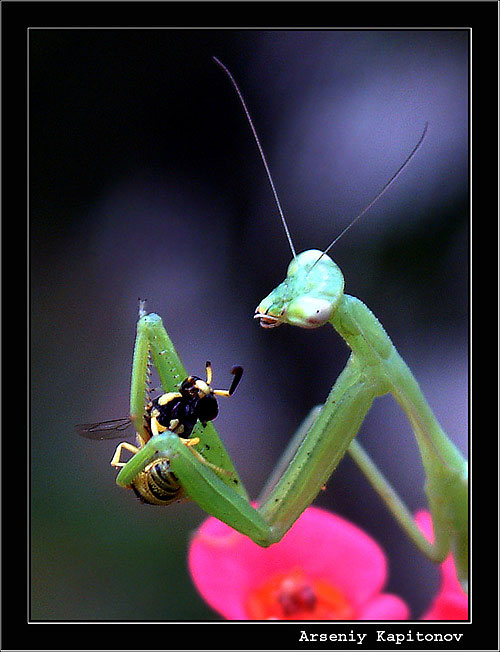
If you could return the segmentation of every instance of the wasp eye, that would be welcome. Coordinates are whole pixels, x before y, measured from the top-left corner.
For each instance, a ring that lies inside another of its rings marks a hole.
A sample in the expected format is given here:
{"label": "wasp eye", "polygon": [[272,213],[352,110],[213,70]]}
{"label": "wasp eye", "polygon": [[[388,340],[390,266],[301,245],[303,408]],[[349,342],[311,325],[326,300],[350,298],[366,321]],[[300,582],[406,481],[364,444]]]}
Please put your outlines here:
{"label": "wasp eye", "polygon": [[218,404],[216,399],[213,395],[209,395],[200,399],[197,404],[196,409],[196,415],[203,424],[216,418],[218,414]]}

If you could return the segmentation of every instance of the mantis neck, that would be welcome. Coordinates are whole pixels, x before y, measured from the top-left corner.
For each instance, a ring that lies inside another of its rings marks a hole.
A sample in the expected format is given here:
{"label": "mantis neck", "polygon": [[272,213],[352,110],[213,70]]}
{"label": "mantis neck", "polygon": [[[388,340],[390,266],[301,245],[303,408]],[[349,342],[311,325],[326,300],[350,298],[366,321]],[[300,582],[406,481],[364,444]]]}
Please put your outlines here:
{"label": "mantis neck", "polygon": [[379,395],[391,393],[400,405],[413,427],[418,441],[426,471],[436,470],[436,465],[446,467],[454,472],[465,473],[466,462],[458,450],[441,428],[412,373],[397,351],[383,327],[366,305],[357,298],[344,294],[342,299],[330,322],[349,346],[365,374],[376,381]]}

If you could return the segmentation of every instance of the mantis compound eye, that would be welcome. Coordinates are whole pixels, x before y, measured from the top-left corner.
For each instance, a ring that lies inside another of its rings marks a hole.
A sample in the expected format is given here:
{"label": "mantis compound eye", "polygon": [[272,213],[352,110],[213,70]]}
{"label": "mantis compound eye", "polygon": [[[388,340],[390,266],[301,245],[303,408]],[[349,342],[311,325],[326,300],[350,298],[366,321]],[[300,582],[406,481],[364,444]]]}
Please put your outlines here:
{"label": "mantis compound eye", "polygon": [[287,309],[287,323],[305,328],[317,328],[327,323],[333,314],[334,306],[332,302],[325,299],[304,295],[290,302]]}

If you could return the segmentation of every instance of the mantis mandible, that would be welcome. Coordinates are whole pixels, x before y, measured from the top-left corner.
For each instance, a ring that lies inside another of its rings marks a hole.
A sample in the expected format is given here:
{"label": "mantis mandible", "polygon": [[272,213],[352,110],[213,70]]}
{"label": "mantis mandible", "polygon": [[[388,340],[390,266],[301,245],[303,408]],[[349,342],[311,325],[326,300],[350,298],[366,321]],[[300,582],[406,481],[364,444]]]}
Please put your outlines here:
{"label": "mantis mandible", "polygon": [[[440,427],[412,374],[376,317],[360,300],[345,293],[342,272],[327,254],[333,245],[388,189],[413,157],[424,139],[427,124],[419,141],[404,163],[372,201],[324,251],[311,250],[296,254],[264,154],[241,92],[228,69],[214,56],[216,62],[230,78],[245,111],[269,179],[293,256],[285,279],[258,305],[255,316],[265,329],[286,323],[303,328],[315,328],[330,323],[352,350],[347,364],[335,382],[324,405],[314,409],[292,439],[254,508],[223,444],[210,420],[203,425],[199,420],[184,437],[176,431],[182,420],[161,428],[151,428],[151,415],[146,419],[145,396],[150,360],[156,367],[164,393],[177,393],[188,376],[159,316],[140,307],[132,371],[130,415],[137,434],[138,446],[120,444],[112,460],[113,466],[122,467],[116,479],[118,486],[133,488],[141,474],[149,474],[159,460],[171,484],[173,500],[190,497],[206,511],[264,547],[277,543],[319,493],[345,453],[349,452],[401,525],[421,551],[435,562],[442,562],[452,550],[462,587],[467,590],[468,564],[468,488],[467,463]],[[409,420],[418,444],[426,476],[425,490],[434,525],[434,544],[429,543],[417,528],[409,511],[363,449],[354,439],[374,399],[388,393],[392,394]],[[134,454],[126,464],[120,461],[122,447]],[[228,397],[231,391],[219,391]]]}

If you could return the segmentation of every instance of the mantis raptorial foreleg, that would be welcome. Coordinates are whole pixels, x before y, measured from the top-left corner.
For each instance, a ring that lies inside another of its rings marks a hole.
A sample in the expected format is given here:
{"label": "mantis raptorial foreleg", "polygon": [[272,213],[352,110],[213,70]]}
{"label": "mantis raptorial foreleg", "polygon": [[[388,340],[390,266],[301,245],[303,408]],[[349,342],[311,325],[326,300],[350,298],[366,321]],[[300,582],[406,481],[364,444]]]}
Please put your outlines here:
{"label": "mantis raptorial foreleg", "polygon": [[[117,485],[134,488],[143,473],[151,473],[152,463],[159,459],[161,466],[155,471],[167,484],[162,500],[153,504],[167,504],[177,498],[191,498],[209,513],[246,535],[260,545],[267,546],[280,540],[300,514],[313,500],[336,466],[356,432],[373,399],[381,389],[377,383],[363,377],[362,370],[356,362],[349,363],[335,384],[328,400],[333,408],[328,415],[324,410],[304,436],[304,428],[300,432],[301,441],[280,480],[259,508],[253,508],[231,462],[212,424],[208,422],[204,428],[199,422],[191,432],[196,443],[192,445],[170,429],[154,435],[144,425],[144,401],[149,355],[157,369],[164,391],[173,393],[186,373],[158,315],[143,315],[138,323],[133,365],[131,395],[131,415],[143,444],[121,470],[117,477]],[[133,446],[120,444],[117,451],[125,448],[133,452]],[[115,454],[111,463],[116,467],[120,457]],[[142,420],[137,414],[141,405]]]}
{"label": "mantis raptorial foreleg", "polygon": [[[142,456],[136,460],[137,455],[129,461],[133,463],[129,470],[146,454],[142,453],[151,439],[157,441],[161,433],[157,433],[154,427],[148,433],[147,422],[144,417],[149,363],[152,362],[157,370],[165,394],[175,395],[188,375],[163,325],[161,318],[154,314],[147,314],[141,301],[133,361],[130,403],[131,419],[140,438],[145,444],[141,450]],[[191,448],[189,458],[195,460],[198,454],[203,455],[207,468],[221,470],[221,475],[234,491],[247,498],[247,494],[227,453],[210,420],[204,426],[198,421],[190,434],[190,439],[183,443],[184,448]],[[207,380],[211,380],[211,367],[207,362]],[[117,481],[121,484],[120,478],[129,478],[127,470],[123,475],[119,474]],[[216,390],[216,394],[231,395],[225,390]],[[183,438],[176,433],[176,437],[182,442]],[[170,422],[168,431],[174,430]],[[173,441],[169,440],[169,450]]]}
{"label": "mantis raptorial foreleg", "polygon": [[[443,554],[432,546],[419,529],[407,507],[381,472],[357,439],[353,439],[347,449],[348,453],[390,510],[395,516],[417,547],[428,557],[437,562],[442,561]],[[312,409],[295,434],[280,459],[262,492],[258,500],[259,504],[266,499],[284,471],[290,463],[305,436],[323,409],[324,405],[318,405]]]}
{"label": "mantis raptorial foreleg", "polygon": [[169,461],[169,469],[176,477],[186,496],[194,500],[207,512],[234,527],[262,545],[269,545],[269,526],[245,498],[226,482],[223,476],[205,463],[197,456],[173,433],[167,431],[152,438],[129,462],[120,472],[117,477],[117,484],[124,487],[131,486],[137,475],[156,459],[165,459]]}
{"label": "mantis raptorial foreleg", "polygon": [[[194,500],[209,513],[225,522],[263,546],[278,542],[307,505],[312,501],[342,455],[345,447],[356,433],[359,424],[348,417],[354,406],[362,406],[366,412],[376,391],[371,382],[365,383],[360,379],[356,365],[348,365],[333,391],[338,407],[339,418],[334,428],[317,419],[305,438],[308,450],[304,453],[299,446],[297,460],[288,465],[285,477],[294,479],[285,489],[273,490],[272,506],[267,500],[257,509],[251,506],[244,488],[228,455],[211,422],[204,427],[198,421],[188,440],[168,429],[155,433],[144,418],[149,357],[157,369],[163,388],[168,395],[174,396],[186,373],[159,316],[142,312],[138,323],[131,384],[131,416],[138,432],[139,446],[123,443],[119,445],[112,461],[113,467],[122,465],[120,456],[123,448],[134,454],[117,475],[117,484],[124,487],[132,487],[143,500],[156,504],[168,504],[174,500],[188,497]],[[337,457],[330,454],[336,447],[338,451]],[[161,484],[159,490],[154,482]],[[297,482],[301,489],[297,493]]]}
{"label": "mantis raptorial foreleg", "polygon": [[[263,546],[279,541],[303,510],[312,502],[323,486],[352,442],[374,398],[389,391],[389,383],[383,374],[373,372],[373,358],[353,353],[346,367],[337,380],[323,408],[314,412],[299,430],[262,497],[260,506],[256,509],[250,505],[244,489],[228,456],[211,423],[204,428],[199,423],[195,429],[199,435],[188,441],[169,430],[153,436],[140,448],[123,444],[119,446],[135,453],[118,474],[117,483],[121,486],[132,486],[136,478],[156,460],[164,460],[182,490],[182,497],[190,497],[209,513],[225,522]],[[152,314],[140,317],[134,358],[131,406],[144,405],[145,375],[142,384],[136,379],[147,366],[148,355],[151,354],[164,388],[172,392],[186,373],[159,317]],[[420,537],[419,545],[437,559],[442,559],[437,543],[432,551]],[[380,480],[374,483],[379,493],[388,495],[387,484]],[[373,348],[385,350],[385,343],[378,341]],[[375,473],[371,472],[367,476],[373,481]],[[116,454],[112,462],[117,467]],[[364,468],[370,467],[365,458]],[[431,451],[434,446],[427,441]]]}

